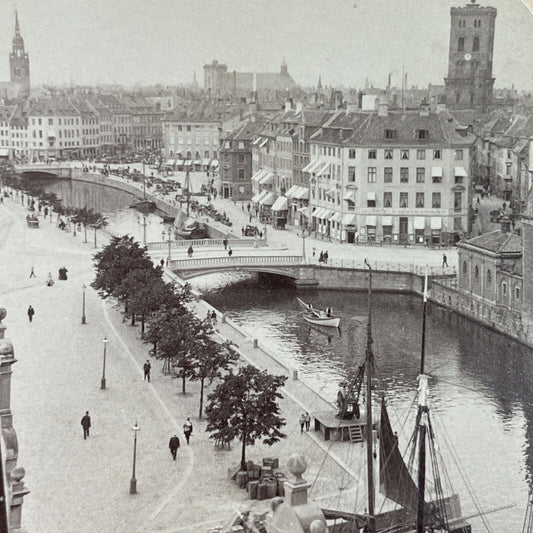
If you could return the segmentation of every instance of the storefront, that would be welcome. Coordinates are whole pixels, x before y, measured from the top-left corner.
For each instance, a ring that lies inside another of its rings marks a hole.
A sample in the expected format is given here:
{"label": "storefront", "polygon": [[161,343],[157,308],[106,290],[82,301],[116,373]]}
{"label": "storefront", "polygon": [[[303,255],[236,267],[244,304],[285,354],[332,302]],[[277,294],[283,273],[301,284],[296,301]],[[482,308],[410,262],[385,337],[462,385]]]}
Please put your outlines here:
{"label": "storefront", "polygon": [[393,240],[393,216],[383,216],[382,218],[383,244],[391,244]]}
{"label": "storefront", "polygon": [[330,230],[331,228],[329,220],[333,213],[329,209],[325,208],[317,208],[312,215],[314,220],[314,227],[316,232],[324,236],[330,236]]}
{"label": "storefront", "polygon": [[355,214],[348,214],[343,216],[342,223],[345,233],[344,240],[349,243],[354,243],[359,239],[355,236],[357,235],[356,218],[357,218]]}
{"label": "storefront", "polygon": [[442,232],[442,217],[431,217],[430,225],[431,229],[431,244],[440,244],[442,240],[441,232]]}
{"label": "storefront", "polygon": [[259,206],[259,219],[261,223],[266,224],[270,224],[272,221],[272,216],[271,207],[275,201],[275,193],[271,191],[267,191],[267,194],[262,197],[258,202]]}
{"label": "storefront", "polygon": [[414,217],[413,225],[415,237],[415,244],[424,244],[425,240],[425,217]]}
{"label": "storefront", "polygon": [[376,241],[376,218],[378,218],[374,215],[367,215],[366,218],[366,226],[367,242],[372,243]]}
{"label": "storefront", "polygon": [[284,196],[279,196],[275,201],[271,208],[272,218],[272,224],[275,229],[284,229],[287,223],[288,207],[288,199]]}

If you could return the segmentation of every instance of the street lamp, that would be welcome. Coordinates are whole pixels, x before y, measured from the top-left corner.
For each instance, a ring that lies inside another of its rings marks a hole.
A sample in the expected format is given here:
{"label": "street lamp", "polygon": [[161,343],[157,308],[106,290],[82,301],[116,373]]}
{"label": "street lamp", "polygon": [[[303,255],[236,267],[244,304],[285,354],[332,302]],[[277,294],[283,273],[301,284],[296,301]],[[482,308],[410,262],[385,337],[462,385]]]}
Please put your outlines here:
{"label": "street lamp", "polygon": [[82,313],[81,322],[82,324],[86,324],[85,305],[85,296],[86,286],[84,283],[82,286]]}
{"label": "street lamp", "polygon": [[306,228],[302,228],[301,234],[300,235],[302,239],[302,250],[303,260],[305,263],[306,258],[305,241],[305,239],[309,236]]}
{"label": "street lamp", "polygon": [[[171,243],[172,233],[170,227],[169,225],[167,237],[168,246],[168,250],[167,265],[171,260]],[[163,229],[162,234],[162,238],[164,242],[165,238],[166,233]]]}
{"label": "street lamp", "polygon": [[103,341],[104,345],[103,358],[103,371],[101,381],[101,390],[106,389],[105,367],[106,365],[106,348],[108,341],[107,337],[104,337]]}
{"label": "street lamp", "polygon": [[136,485],[137,483],[135,471],[136,465],[136,458],[137,436],[137,432],[141,430],[136,421],[134,426],[131,428],[134,432],[134,439],[133,460],[133,464],[132,477],[130,481],[130,494],[137,494]]}

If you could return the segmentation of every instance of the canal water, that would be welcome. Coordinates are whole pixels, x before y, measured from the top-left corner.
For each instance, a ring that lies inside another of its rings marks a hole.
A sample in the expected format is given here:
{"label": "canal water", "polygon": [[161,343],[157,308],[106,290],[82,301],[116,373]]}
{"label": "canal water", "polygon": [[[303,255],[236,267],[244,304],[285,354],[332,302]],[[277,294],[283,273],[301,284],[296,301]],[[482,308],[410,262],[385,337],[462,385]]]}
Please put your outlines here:
{"label": "canal water", "polygon": [[[480,507],[487,512],[511,503],[514,507],[486,515],[486,520],[492,529],[487,529],[479,518],[471,519],[474,533],[484,531],[521,533],[533,466],[533,353],[524,347],[430,304],[428,308],[426,347],[426,371],[430,376],[430,397],[433,420],[454,488],[460,494],[463,511],[474,516],[478,511],[468,493],[473,493]],[[192,283],[203,291],[206,300],[249,331],[288,365],[299,369],[301,377],[331,400],[336,398],[339,382],[363,359],[366,345],[367,297],[365,292],[339,291],[297,291],[289,285],[265,284],[255,279],[222,274],[195,279]],[[420,355],[422,301],[417,297],[399,294],[375,293],[373,297],[373,349],[376,360],[375,398],[384,393],[390,407],[391,419],[401,443],[407,441],[412,431]],[[64,199],[65,205],[86,206],[107,214],[113,228],[142,240],[142,217],[129,207],[133,200],[132,195],[101,186],[67,180],[48,183],[47,189]],[[304,321],[296,300],[297,296],[319,308],[332,306],[335,314],[341,317],[341,331],[312,326]],[[160,240],[163,226],[158,215],[149,215],[147,222],[147,240]]]}

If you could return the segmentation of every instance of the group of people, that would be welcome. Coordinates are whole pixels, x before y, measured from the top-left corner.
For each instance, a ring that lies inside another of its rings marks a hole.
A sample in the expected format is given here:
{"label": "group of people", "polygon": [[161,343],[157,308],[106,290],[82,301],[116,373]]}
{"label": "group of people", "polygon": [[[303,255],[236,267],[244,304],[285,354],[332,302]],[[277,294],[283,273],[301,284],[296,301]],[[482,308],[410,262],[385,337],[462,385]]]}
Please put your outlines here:
{"label": "group of people", "polygon": [[208,310],[207,312],[206,321],[212,325],[216,324],[217,322],[217,316],[215,310],[210,311]]}
{"label": "group of people", "polygon": [[[327,264],[328,262],[329,255],[327,251],[321,251],[319,255],[318,262],[322,263]],[[316,250],[317,249],[313,248],[313,253],[312,251],[313,259],[316,255]]]}
{"label": "group of people", "polygon": [[301,433],[305,431],[309,431],[310,427],[311,419],[310,414],[307,412],[301,414],[300,419],[300,423]]}

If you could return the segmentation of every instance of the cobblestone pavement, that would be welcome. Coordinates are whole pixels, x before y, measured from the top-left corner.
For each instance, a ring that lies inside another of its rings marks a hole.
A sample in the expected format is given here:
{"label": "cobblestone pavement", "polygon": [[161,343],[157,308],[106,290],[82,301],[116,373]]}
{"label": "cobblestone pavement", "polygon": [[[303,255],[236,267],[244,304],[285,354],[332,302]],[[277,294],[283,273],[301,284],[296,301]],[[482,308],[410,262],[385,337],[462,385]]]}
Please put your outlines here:
{"label": "cobblestone pavement", "polygon": [[[42,221],[39,229],[26,228],[24,208],[8,200],[0,206],[0,304],[7,309],[7,335],[14,342],[16,357],[12,385],[12,408],[20,449],[18,464],[26,469],[25,483],[30,490],[23,507],[23,522],[29,533],[68,532],[205,531],[210,527],[226,523],[239,512],[251,506],[262,511],[269,503],[247,500],[246,493],[227,480],[227,471],[240,461],[240,448],[237,442],[231,449],[215,450],[202,420],[198,420],[198,384],[189,383],[184,397],[174,379],[161,373],[160,362],[153,360],[151,384],[142,380],[142,366],[149,348],[141,341],[138,328],[122,322],[122,314],[88,287],[86,298],[87,325],[81,325],[83,283],[88,286],[93,278],[91,258],[95,250],[79,236],[59,231],[54,223]],[[270,448],[262,445],[249,447],[247,457],[257,461],[266,456],[279,457],[281,466],[295,449],[305,454],[311,463],[306,477],[313,482],[312,494],[326,505],[351,509],[356,497],[358,470],[350,465],[360,452],[359,447],[338,443],[327,444],[311,433],[300,434],[298,419],[303,410],[312,412],[322,400],[301,382],[290,382],[280,406],[287,421],[287,438]],[[141,428],[138,437],[136,474],[138,495],[128,494],[132,471],[133,435],[131,428],[136,421]],[[241,340],[244,352],[252,352],[258,365],[271,364],[271,371],[287,371]],[[167,446],[170,435],[177,431],[182,443],[176,464],[172,460]],[[190,446],[186,447],[181,428],[186,416],[191,416],[195,427]],[[80,419],[87,409],[92,417],[91,436],[83,441]],[[108,337],[106,371],[107,390],[100,390],[104,336]],[[64,265],[69,271],[68,281],[57,281],[57,269]],[[25,311],[30,303],[37,311],[31,325]],[[45,281],[51,271],[56,285],[47,288]],[[219,326],[219,334],[227,339],[231,333]],[[37,278],[28,278],[33,265]]]}

